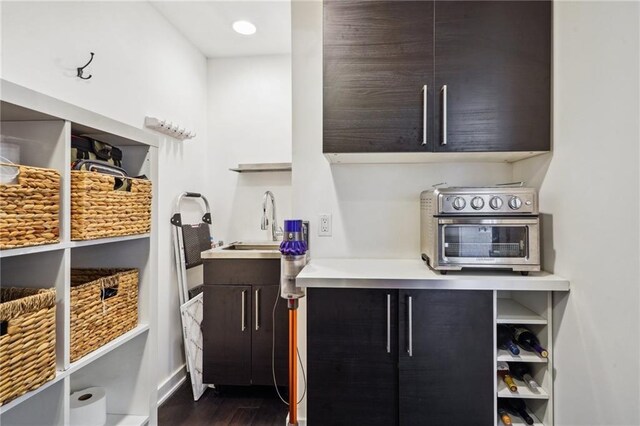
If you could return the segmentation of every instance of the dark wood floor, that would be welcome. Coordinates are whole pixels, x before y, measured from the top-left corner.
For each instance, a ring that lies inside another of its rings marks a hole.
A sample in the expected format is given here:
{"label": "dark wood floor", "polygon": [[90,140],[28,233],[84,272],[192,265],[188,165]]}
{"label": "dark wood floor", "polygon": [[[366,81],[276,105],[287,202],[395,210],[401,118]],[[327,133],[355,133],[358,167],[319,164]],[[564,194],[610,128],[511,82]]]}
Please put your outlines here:
{"label": "dark wood floor", "polygon": [[[187,381],[166,401],[159,407],[158,420],[160,426],[225,426],[229,425],[242,426],[281,426],[285,425],[288,407],[280,401],[273,387],[222,387],[218,390],[208,389],[198,402],[194,401],[190,383]],[[286,394],[281,390],[283,397],[287,398]]]}

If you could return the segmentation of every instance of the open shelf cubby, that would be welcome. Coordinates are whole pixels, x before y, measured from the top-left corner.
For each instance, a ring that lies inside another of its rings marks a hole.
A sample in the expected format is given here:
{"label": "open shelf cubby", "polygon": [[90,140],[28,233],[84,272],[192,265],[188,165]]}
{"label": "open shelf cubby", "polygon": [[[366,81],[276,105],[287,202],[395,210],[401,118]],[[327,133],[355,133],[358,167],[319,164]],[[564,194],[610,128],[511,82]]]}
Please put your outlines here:
{"label": "open shelf cubby", "polygon": [[[498,398],[520,398],[524,400],[530,414],[534,420],[534,425],[541,426],[553,426],[553,379],[552,316],[552,293],[544,291],[496,291],[495,324],[522,325],[530,329],[538,338],[542,346],[549,350],[549,356],[545,358],[536,353],[522,349],[519,355],[515,356],[505,349],[496,349],[496,361],[519,362],[527,363],[531,370],[533,377],[542,388],[537,392],[530,390],[523,382],[515,380],[519,390],[515,393],[510,391],[501,379],[496,378],[495,392],[497,405]],[[517,416],[511,416],[514,425],[527,424]],[[502,425],[501,419],[496,418],[496,425]]]}

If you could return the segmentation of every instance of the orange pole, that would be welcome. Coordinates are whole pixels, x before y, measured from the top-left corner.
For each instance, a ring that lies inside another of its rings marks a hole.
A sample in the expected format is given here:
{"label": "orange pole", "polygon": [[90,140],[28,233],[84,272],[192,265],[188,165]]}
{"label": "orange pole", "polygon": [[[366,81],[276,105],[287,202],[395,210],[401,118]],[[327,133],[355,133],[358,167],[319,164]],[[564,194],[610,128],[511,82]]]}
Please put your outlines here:
{"label": "orange pole", "polygon": [[289,309],[289,425],[298,425],[297,416],[297,351],[297,309]]}

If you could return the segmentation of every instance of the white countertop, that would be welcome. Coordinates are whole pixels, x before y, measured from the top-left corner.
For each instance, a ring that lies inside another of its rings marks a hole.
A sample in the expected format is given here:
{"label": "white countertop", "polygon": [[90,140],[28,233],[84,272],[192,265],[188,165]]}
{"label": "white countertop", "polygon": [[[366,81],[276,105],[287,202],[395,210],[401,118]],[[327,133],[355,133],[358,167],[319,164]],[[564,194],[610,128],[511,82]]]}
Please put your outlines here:
{"label": "white countertop", "polygon": [[444,276],[430,269],[422,260],[406,259],[312,259],[309,264],[301,271],[296,280],[298,286],[309,288],[377,288],[487,290],[540,291],[569,291],[569,280],[546,272],[532,272],[526,277],[517,272],[450,271]]}

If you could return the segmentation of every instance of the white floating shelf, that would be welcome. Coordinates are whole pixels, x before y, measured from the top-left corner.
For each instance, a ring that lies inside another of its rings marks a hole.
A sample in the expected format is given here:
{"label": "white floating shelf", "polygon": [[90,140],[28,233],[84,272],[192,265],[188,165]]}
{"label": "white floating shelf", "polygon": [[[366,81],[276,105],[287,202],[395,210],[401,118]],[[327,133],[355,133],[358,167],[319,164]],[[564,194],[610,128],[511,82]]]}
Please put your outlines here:
{"label": "white floating shelf", "polygon": [[519,348],[520,350],[520,354],[516,356],[507,350],[502,349],[498,349],[497,356],[498,361],[518,362],[541,363],[547,363],[548,359],[543,357],[536,353]]}
{"label": "white floating shelf", "polygon": [[131,330],[83,357],[75,362],[71,363],[69,368],[65,372],[68,374],[72,374],[78,370],[91,363],[106,354],[110,352],[141,334],[148,332],[150,326],[146,324],[139,324],[138,326]]}
{"label": "white floating shelf", "polygon": [[512,398],[535,399],[542,399],[546,400],[550,398],[546,390],[542,388],[536,393],[529,389],[524,382],[514,379],[514,381],[518,387],[518,392],[511,392],[507,387],[503,380],[498,377],[498,393],[498,397],[505,398]]}
{"label": "white floating shelf", "polygon": [[[516,415],[510,415],[510,417],[512,421],[512,425],[526,425],[526,423],[523,419]],[[531,426],[544,426],[544,425],[534,414],[529,411],[529,414],[534,421],[533,425]],[[500,419],[498,419],[496,423],[496,426],[504,426],[504,425]]]}
{"label": "white floating shelf", "polygon": [[141,234],[124,236],[116,237],[104,238],[89,240],[75,241],[71,241],[65,244],[69,248],[83,247],[96,245],[113,243],[140,239],[149,238],[151,234],[145,233],[147,234]]}
{"label": "white floating shelf", "polygon": [[231,168],[228,170],[240,173],[272,172],[292,171],[292,163],[247,163],[245,164],[238,164],[238,168]]}
{"label": "white floating shelf", "polygon": [[547,324],[547,320],[526,307],[517,302],[512,299],[503,299],[501,298],[497,300],[497,324],[540,324],[545,325]]}
{"label": "white floating shelf", "polygon": [[150,417],[146,416],[129,415],[113,414],[107,414],[107,420],[105,426],[142,426],[148,423]]}
{"label": "white floating shelf", "polygon": [[68,374],[64,371],[56,371],[56,377],[50,381],[45,383],[36,389],[8,402],[0,407],[0,415],[11,409],[34,396],[44,391],[53,385],[64,379]]}

